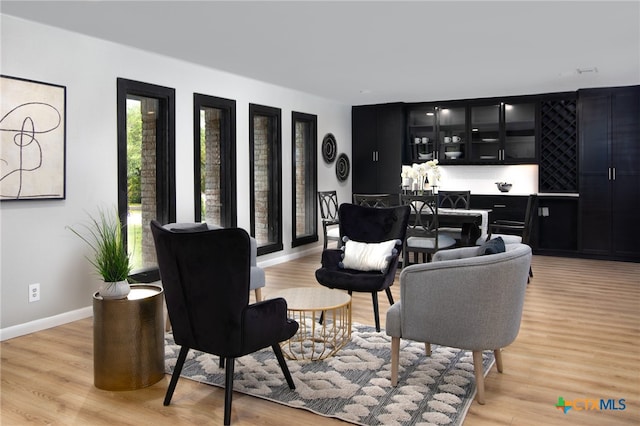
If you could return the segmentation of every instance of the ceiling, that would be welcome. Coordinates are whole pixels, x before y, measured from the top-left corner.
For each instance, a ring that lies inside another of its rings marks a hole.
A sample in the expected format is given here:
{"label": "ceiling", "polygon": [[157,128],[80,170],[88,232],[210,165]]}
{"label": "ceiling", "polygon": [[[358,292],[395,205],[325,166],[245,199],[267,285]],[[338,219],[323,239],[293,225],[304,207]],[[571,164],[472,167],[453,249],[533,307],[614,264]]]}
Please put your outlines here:
{"label": "ceiling", "polygon": [[640,84],[640,1],[582,1],[551,2],[531,1],[407,1],[236,1],[232,2],[212,1],[1,1],[1,13],[104,39],[338,101],[350,105],[403,101],[408,102],[571,91],[579,88]]}

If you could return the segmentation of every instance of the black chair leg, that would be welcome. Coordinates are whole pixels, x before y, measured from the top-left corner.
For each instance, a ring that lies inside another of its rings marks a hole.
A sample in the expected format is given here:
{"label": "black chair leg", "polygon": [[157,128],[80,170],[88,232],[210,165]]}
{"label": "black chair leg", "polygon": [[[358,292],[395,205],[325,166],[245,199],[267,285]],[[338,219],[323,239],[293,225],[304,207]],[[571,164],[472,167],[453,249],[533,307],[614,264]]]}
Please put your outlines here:
{"label": "black chair leg", "polygon": [[389,301],[390,305],[393,305],[394,303],[393,297],[391,292],[390,288],[386,288],[385,290]]}
{"label": "black chair leg", "polygon": [[165,406],[169,405],[173,394],[187,355],[190,347],[182,346],[179,353],[170,382],[169,386],[167,390],[163,404]]}
{"label": "black chair leg", "polygon": [[226,359],[225,382],[225,394],[224,417],[224,426],[230,425],[231,410],[232,402],[233,387],[234,371],[235,358],[231,357]]}
{"label": "black chair leg", "polygon": [[379,312],[378,301],[377,292],[372,292],[373,307],[374,311],[374,315],[376,331],[380,333],[380,325]]}
{"label": "black chair leg", "polygon": [[220,355],[219,364],[219,368],[225,368],[225,358],[221,356]]}
{"label": "black chair leg", "polygon": [[281,350],[280,345],[277,343],[271,346],[273,350],[284,375],[288,385],[291,390],[295,390],[295,385]]}

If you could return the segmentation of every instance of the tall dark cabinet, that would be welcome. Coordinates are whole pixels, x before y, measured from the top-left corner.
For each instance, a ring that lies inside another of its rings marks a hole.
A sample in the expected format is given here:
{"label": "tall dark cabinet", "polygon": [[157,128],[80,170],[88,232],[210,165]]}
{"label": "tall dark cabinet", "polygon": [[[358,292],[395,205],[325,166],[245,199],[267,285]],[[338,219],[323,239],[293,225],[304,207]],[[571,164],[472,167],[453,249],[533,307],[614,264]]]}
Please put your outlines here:
{"label": "tall dark cabinet", "polygon": [[378,105],[357,106],[352,108],[352,150],[353,164],[352,187],[353,193],[398,193],[400,189],[402,157],[405,129],[404,108],[402,104],[382,104]]}
{"label": "tall dark cabinet", "polygon": [[578,94],[579,142],[580,159],[579,164],[579,184],[580,192],[579,215],[579,249],[583,254],[622,260],[640,260],[640,222],[639,218],[640,198],[640,86],[623,88],[581,90]]}

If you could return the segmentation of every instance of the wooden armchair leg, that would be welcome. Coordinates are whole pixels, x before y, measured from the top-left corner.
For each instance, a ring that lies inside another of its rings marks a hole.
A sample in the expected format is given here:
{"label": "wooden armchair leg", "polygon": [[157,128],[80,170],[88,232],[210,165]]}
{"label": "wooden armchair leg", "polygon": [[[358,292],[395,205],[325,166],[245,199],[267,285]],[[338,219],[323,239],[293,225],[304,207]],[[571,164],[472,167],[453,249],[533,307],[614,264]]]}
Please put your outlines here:
{"label": "wooden armchair leg", "polygon": [[431,351],[431,347],[429,342],[425,342],[425,352],[426,356],[430,357],[432,353]]}
{"label": "wooden armchair leg", "polygon": [[502,350],[501,349],[498,349],[494,350],[494,356],[498,372],[502,373],[503,371],[503,366],[501,354]]}
{"label": "wooden armchair leg", "polygon": [[391,360],[391,386],[397,386],[398,380],[399,361],[400,337],[392,337]]}
{"label": "wooden armchair leg", "polygon": [[473,360],[475,377],[476,381],[477,393],[476,397],[478,404],[483,405],[485,404],[484,395],[484,383],[483,366],[483,362],[482,351],[473,351]]}

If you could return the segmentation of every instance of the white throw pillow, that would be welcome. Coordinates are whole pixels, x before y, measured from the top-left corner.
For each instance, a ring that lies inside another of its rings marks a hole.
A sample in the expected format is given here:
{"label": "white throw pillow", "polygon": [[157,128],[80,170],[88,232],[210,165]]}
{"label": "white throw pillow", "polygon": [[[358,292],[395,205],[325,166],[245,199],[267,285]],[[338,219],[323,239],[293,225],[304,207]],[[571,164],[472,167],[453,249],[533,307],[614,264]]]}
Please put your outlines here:
{"label": "white throw pillow", "polygon": [[367,243],[359,242],[347,239],[343,248],[344,253],[342,262],[339,264],[343,268],[364,271],[378,271],[385,273],[392,257],[397,251],[395,248],[396,244],[401,244],[400,240],[396,239],[378,243]]}

